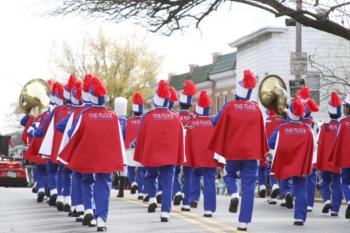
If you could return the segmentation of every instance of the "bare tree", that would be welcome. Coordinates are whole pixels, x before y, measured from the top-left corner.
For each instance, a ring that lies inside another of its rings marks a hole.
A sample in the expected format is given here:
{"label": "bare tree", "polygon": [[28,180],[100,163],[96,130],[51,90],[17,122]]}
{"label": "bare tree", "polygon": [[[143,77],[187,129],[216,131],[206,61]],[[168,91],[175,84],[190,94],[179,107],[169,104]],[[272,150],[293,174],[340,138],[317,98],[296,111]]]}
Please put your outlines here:
{"label": "bare tree", "polygon": [[225,8],[230,9],[234,7],[240,7],[234,3],[245,4],[262,9],[271,13],[277,17],[288,16],[294,19],[304,25],[348,39],[350,39],[350,22],[349,18],[350,8],[350,0],[302,0],[302,10],[296,10],[296,0],[224,0],[154,0],[60,0],[59,7],[50,13],[55,15],[60,14],[68,14],[75,13],[98,17],[102,17],[107,20],[119,22],[126,19],[134,19],[138,23],[144,24],[153,32],[160,32],[169,35],[175,31],[183,29],[191,25],[195,25],[198,28],[200,24],[206,17],[215,12],[220,8]]}

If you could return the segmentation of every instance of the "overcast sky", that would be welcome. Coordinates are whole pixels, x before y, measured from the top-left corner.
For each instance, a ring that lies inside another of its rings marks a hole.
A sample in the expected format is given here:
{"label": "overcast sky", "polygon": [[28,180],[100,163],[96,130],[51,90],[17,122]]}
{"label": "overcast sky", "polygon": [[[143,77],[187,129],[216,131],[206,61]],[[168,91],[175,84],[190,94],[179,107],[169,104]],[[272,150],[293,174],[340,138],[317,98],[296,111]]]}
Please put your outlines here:
{"label": "overcast sky", "polygon": [[211,53],[216,52],[226,53],[233,51],[227,44],[232,41],[265,26],[272,26],[283,25],[283,19],[278,19],[264,11],[240,4],[233,5],[232,10],[222,9],[203,21],[200,32],[192,28],[181,33],[177,33],[169,37],[158,34],[149,33],[145,29],[126,22],[120,24],[76,16],[54,17],[43,17],[42,13],[52,7],[44,0],[13,0],[1,2],[0,15],[0,29],[1,33],[0,42],[0,109],[0,133],[6,124],[4,114],[9,111],[9,105],[17,101],[22,86],[29,80],[35,78],[48,79],[52,77],[54,67],[50,59],[51,52],[54,44],[60,45],[63,41],[71,44],[73,48],[79,47],[83,38],[87,35],[95,35],[101,28],[107,36],[114,38],[121,38],[127,35],[135,34],[141,37],[146,36],[149,47],[164,58],[159,78],[167,78],[167,73],[179,73],[188,71],[188,64],[206,64],[211,62]]}

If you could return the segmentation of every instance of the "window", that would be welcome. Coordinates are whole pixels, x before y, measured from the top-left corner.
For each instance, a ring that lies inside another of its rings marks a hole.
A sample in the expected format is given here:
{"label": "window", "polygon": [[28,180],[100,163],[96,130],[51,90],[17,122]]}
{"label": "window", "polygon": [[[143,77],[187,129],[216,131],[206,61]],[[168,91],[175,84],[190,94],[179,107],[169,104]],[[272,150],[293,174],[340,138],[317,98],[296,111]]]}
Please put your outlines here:
{"label": "window", "polygon": [[220,110],[220,96],[216,96],[216,112],[217,114]]}

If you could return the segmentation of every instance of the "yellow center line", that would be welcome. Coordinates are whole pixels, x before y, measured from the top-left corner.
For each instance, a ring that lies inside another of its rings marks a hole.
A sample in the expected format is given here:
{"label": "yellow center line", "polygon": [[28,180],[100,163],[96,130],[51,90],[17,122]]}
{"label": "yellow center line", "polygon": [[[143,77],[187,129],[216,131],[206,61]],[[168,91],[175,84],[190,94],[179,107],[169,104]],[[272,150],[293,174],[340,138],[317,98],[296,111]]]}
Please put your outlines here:
{"label": "yellow center line", "polygon": [[[209,232],[218,233],[228,233],[226,232],[235,233],[240,233],[234,229],[234,227],[216,220],[204,218],[202,216],[191,213],[181,211],[176,209],[172,209],[172,211],[171,215],[193,224],[197,225],[209,231]],[[123,198],[124,201],[146,207],[149,204],[144,203],[140,203],[139,201],[129,198]],[[216,225],[215,226],[215,228],[209,225],[208,224]],[[195,218],[196,220],[192,219]],[[219,229],[216,228],[219,227]]]}

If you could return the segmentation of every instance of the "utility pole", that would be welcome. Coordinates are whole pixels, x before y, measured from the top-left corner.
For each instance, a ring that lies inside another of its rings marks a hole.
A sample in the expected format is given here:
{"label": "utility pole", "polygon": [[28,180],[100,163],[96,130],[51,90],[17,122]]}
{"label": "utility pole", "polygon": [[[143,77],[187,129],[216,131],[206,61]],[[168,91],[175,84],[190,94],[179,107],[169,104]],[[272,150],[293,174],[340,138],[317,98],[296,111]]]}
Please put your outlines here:
{"label": "utility pole", "polygon": [[[298,22],[296,22],[296,53],[299,53],[299,55],[302,51],[302,25]],[[297,11],[301,11],[302,9],[302,0],[296,0],[296,7]],[[295,79],[297,80],[302,78],[302,75],[300,74],[295,74]]]}

